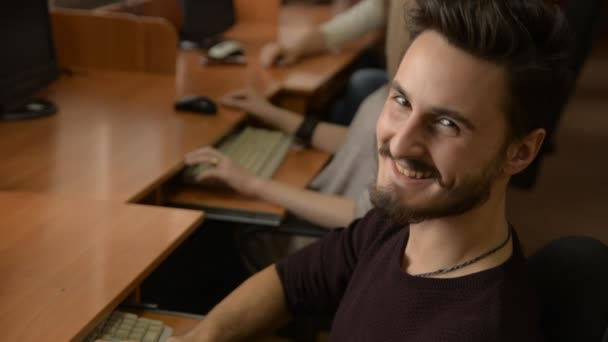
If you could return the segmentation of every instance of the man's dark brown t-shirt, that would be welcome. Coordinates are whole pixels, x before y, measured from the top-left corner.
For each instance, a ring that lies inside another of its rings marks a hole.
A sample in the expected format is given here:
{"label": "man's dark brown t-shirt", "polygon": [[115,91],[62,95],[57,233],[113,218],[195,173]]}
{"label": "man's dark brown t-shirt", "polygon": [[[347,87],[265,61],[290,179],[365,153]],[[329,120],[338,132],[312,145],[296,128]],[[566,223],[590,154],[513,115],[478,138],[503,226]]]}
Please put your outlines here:
{"label": "man's dark brown t-shirt", "polygon": [[373,210],[360,220],[354,222],[349,228],[332,231],[323,239],[289,258],[278,263],[277,268],[284,290],[289,309],[296,314],[327,313],[337,310],[330,335],[330,341],[368,342],[372,341],[445,342],[464,341],[468,342],[489,341],[541,341],[536,304],[528,278],[526,264],[517,237],[513,231],[513,252],[511,257],[500,266],[470,275],[447,279],[420,278],[411,276],[401,271],[400,266],[402,254],[408,240],[409,227],[392,227],[379,211]]}

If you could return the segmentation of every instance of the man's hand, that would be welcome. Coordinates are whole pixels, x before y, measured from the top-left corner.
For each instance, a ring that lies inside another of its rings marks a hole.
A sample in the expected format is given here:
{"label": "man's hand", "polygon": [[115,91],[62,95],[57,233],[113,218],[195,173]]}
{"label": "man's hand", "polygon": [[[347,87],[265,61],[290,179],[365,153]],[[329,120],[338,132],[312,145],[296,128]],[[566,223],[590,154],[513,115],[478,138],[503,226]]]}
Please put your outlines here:
{"label": "man's hand", "polygon": [[297,33],[293,33],[288,41],[269,43],[262,48],[260,55],[260,62],[262,66],[269,67],[273,65],[284,66],[292,64],[307,56],[327,51],[327,47],[324,34],[317,28],[307,28]]}
{"label": "man's hand", "polygon": [[258,178],[252,173],[236,163],[230,158],[224,155],[212,147],[204,147],[188,153],[185,157],[185,163],[188,165],[194,165],[200,163],[207,163],[213,166],[198,174],[195,180],[198,182],[203,182],[207,180],[217,180],[227,185],[236,191],[242,194],[251,196],[255,195],[254,185]]}
{"label": "man's hand", "polygon": [[290,65],[296,62],[301,58],[302,54],[301,49],[297,46],[287,47],[277,42],[272,42],[274,43],[269,43],[263,46],[260,53],[260,64],[264,67],[269,67],[274,65],[279,66],[285,66]]}
{"label": "man's hand", "polygon": [[254,88],[248,87],[235,90],[228,93],[220,99],[220,103],[227,106],[237,108],[252,114],[260,119],[264,119],[265,115],[273,110],[274,106],[257,91]]}

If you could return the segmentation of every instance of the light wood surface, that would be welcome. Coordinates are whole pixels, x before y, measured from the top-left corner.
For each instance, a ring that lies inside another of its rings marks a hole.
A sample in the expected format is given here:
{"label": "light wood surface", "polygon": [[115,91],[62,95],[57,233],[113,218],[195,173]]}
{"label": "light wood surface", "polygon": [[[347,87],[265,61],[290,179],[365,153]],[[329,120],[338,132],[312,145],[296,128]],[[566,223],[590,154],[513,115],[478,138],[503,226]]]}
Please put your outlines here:
{"label": "light wood surface", "polygon": [[[50,87],[46,95],[59,106],[59,113],[43,119],[0,123],[0,189],[79,194],[86,198],[118,200],[122,202],[135,201],[158,186],[181,169],[184,154],[200,146],[213,144],[244,119],[244,113],[229,110],[222,107],[217,115],[208,116],[191,113],[176,113],[173,107],[176,96],[175,77],[143,73],[96,71],[82,71],[70,77],[64,76]],[[204,93],[200,88],[213,94],[212,87],[204,79],[188,81],[183,92]]]}
{"label": "light wood surface", "polygon": [[94,12],[83,10],[59,9],[53,9],[51,13],[55,47],[58,62],[61,67],[81,67],[103,69],[170,73],[174,74],[178,40],[175,28],[167,21],[158,17],[142,17],[124,13]]}
{"label": "light wood surface", "polygon": [[37,194],[30,193],[0,192],[0,267],[2,279],[0,283],[0,329],[3,341],[67,341],[81,337],[97,324],[104,314],[108,313],[202,221],[202,212],[177,209],[159,208],[106,201],[84,200],[80,197]]}

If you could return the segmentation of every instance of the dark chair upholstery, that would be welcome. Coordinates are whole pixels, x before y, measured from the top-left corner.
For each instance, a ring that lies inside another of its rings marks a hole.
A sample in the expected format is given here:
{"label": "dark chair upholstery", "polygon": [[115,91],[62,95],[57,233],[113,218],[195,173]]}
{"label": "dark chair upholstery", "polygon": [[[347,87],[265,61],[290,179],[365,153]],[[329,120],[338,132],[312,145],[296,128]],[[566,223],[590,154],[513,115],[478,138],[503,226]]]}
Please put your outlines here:
{"label": "dark chair upholstery", "polygon": [[278,227],[270,226],[254,225],[242,226],[238,228],[238,232],[235,235],[236,242],[241,254],[244,264],[254,272],[258,271],[286,256],[273,256],[278,259],[274,260],[265,255],[261,255],[259,250],[252,250],[252,246],[249,245],[248,241],[262,235],[281,235],[320,238],[329,232],[328,229],[317,225],[289,214],[285,220]]}
{"label": "dark chair upholstery", "polygon": [[[269,260],[263,257],[261,258],[255,250],[252,250],[246,241],[250,239],[254,239],[259,235],[281,235],[320,238],[327,234],[329,230],[289,214],[282,224],[277,227],[254,225],[239,227],[239,230],[235,237],[237,245],[240,251],[243,262],[252,272],[256,272],[264,268],[276,260]],[[333,315],[320,315],[318,316],[297,316],[284,328],[279,333],[279,335],[288,338],[292,341],[297,342],[316,342],[320,331],[329,331],[331,326]]]}
{"label": "dark chair upholstery", "polygon": [[547,341],[556,342],[608,342],[608,247],[602,243],[590,237],[572,236],[553,241],[532,255],[529,259],[531,275],[537,289],[540,305],[541,322]]}

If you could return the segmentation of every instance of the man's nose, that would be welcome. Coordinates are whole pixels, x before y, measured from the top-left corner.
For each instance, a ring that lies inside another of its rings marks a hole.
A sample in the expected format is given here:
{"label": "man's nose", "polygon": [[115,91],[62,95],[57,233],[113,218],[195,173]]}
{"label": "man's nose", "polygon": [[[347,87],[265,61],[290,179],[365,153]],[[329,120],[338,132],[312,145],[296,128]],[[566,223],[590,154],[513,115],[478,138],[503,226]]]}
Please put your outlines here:
{"label": "man's nose", "polygon": [[395,127],[396,131],[390,143],[390,147],[391,153],[394,158],[400,158],[409,159],[422,157],[426,152],[426,132],[425,123],[422,117],[416,113],[411,113],[406,120],[404,120]]}

